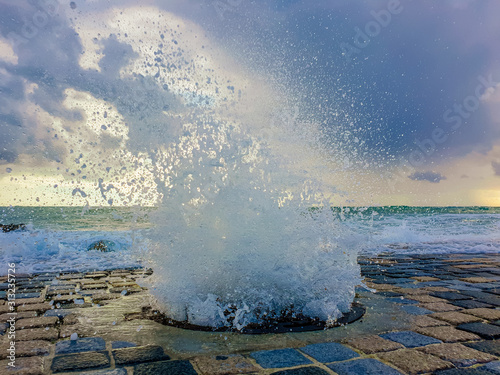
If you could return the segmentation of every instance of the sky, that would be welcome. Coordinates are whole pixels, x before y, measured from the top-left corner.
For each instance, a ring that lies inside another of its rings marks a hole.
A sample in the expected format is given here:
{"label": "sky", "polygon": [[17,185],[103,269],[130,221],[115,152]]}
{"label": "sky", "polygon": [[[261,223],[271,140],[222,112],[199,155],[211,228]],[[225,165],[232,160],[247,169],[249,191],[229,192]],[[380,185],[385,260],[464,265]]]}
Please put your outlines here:
{"label": "sky", "polygon": [[296,171],[322,181],[332,193],[332,203],[354,205],[481,205],[500,206],[500,45],[500,3],[495,0],[455,0],[441,1],[381,0],[359,1],[337,0],[168,0],[124,1],[0,0],[0,205],[154,205],[160,198],[157,155],[150,150],[167,149],[186,132],[186,122],[207,114],[240,127],[257,138],[265,136],[280,157],[291,159]]}

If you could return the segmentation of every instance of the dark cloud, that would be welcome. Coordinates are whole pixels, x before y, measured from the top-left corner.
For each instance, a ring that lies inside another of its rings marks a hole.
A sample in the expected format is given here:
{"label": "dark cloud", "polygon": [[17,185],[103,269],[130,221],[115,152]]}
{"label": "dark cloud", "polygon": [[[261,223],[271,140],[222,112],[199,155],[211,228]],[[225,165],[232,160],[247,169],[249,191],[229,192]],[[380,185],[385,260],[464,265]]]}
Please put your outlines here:
{"label": "dark cloud", "polygon": [[430,171],[425,171],[423,172],[416,172],[409,176],[408,177],[409,179],[417,181],[427,181],[433,183],[438,183],[443,180],[447,180],[445,179],[447,178],[439,173]]}
{"label": "dark cloud", "polygon": [[[330,147],[336,147],[340,144],[358,158],[368,161],[396,162],[402,157],[406,157],[416,148],[415,142],[430,138],[436,126],[442,128],[447,136],[446,144],[438,146],[433,154],[426,157],[428,162],[465,155],[473,151],[487,152],[500,137],[500,130],[491,119],[488,107],[483,103],[475,110],[462,116],[460,129],[452,129],[452,124],[443,119],[444,113],[456,105],[463,105],[464,100],[475,93],[479,76],[497,75],[496,80],[500,82],[500,71],[498,67],[500,30],[492,14],[500,14],[500,3],[494,0],[467,2],[401,1],[402,12],[391,16],[390,21],[371,37],[366,35],[366,26],[374,22],[374,13],[387,14],[388,1],[280,1],[278,12],[269,0],[252,2],[253,9],[246,1],[238,6],[226,8],[223,23],[215,12],[207,12],[204,21],[217,36],[236,50],[242,61],[269,72],[278,80],[284,81],[308,114],[323,123]],[[368,42],[348,59],[343,56],[343,44],[353,45],[359,28]],[[275,19],[280,22],[262,22]],[[362,141],[354,143],[355,137]]]}
{"label": "dark cloud", "polygon": [[496,176],[500,176],[500,162],[493,161],[492,164],[493,169]]}
{"label": "dark cloud", "polygon": [[[388,0],[364,2],[340,1],[270,0],[224,2],[223,13],[207,0],[151,1],[147,2],[173,12],[202,25],[246,66],[250,66],[254,72],[265,71],[277,81],[285,85],[301,106],[301,115],[323,123],[325,136],[323,140],[328,147],[349,150],[353,159],[390,163],[410,154],[415,148],[415,142],[430,139],[436,126],[443,128],[448,136],[446,144],[440,145],[425,161],[461,156],[475,150],[487,152],[500,137],[500,129],[494,124],[484,104],[461,119],[463,125],[455,132],[443,119],[444,112],[474,93],[478,76],[500,73],[491,69],[500,58],[500,29],[493,14],[500,14],[500,4],[495,0],[485,0],[481,2],[436,2],[429,0],[402,2],[403,12],[392,16],[388,24],[349,60],[343,56],[343,42],[353,45],[357,28],[364,30],[367,24],[374,20],[373,12],[382,12],[387,8]],[[38,84],[30,99],[50,113],[72,121],[78,120],[79,113],[61,107],[64,90],[69,87],[88,92],[115,105],[125,118],[133,138],[143,140],[136,146],[144,149],[157,140],[158,134],[145,135],[144,130],[157,127],[165,108],[173,108],[178,104],[172,95],[154,82],[154,75],[162,67],[160,62],[147,62],[152,76],[120,79],[117,74],[135,55],[130,45],[118,41],[114,34],[100,40],[103,56],[99,63],[102,72],[82,70],[78,62],[84,51],[78,35],[69,18],[88,11],[105,10],[112,6],[106,2],[78,3],[77,9],[64,4],[68,14],[45,8],[41,5],[52,1],[41,2],[16,1],[8,5],[3,3],[0,15],[0,32],[4,38],[12,40],[12,32],[20,38],[14,48],[19,60],[19,65],[0,64],[10,75],[9,82],[0,82],[0,113],[8,117],[0,120],[1,132],[9,136],[9,142],[0,140],[0,146],[8,146],[7,151],[16,155],[20,144],[26,144],[21,133],[29,134],[33,126],[23,114],[24,80]],[[27,39],[25,25],[38,11],[48,15],[46,24],[33,30]],[[120,2],[123,7],[137,4],[134,0]]]}

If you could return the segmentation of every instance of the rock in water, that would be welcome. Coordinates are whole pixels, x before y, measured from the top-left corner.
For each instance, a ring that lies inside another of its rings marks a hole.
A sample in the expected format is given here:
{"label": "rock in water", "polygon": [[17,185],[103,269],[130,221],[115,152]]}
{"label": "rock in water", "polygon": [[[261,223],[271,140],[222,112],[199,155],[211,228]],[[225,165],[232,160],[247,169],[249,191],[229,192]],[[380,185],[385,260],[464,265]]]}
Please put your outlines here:
{"label": "rock in water", "polygon": [[93,251],[93,250],[97,251],[106,252],[110,252],[115,251],[115,243],[111,241],[104,240],[100,240],[91,244],[87,249],[87,251]]}
{"label": "rock in water", "polygon": [[26,225],[24,224],[8,224],[6,225],[0,224],[0,228],[3,232],[7,233],[8,232],[20,230],[24,230],[26,229]]}

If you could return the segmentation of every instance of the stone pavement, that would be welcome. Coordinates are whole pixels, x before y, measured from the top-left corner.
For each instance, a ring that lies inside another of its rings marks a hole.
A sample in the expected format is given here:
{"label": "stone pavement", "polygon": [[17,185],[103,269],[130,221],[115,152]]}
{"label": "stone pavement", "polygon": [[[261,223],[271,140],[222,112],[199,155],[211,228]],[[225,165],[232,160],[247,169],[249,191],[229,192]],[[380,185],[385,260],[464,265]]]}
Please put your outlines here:
{"label": "stone pavement", "polygon": [[[137,332],[123,332],[126,340],[110,339],[93,333],[83,317],[85,311],[97,314],[106,304],[136,295],[148,295],[148,291],[136,282],[152,273],[146,270],[116,270],[79,273],[75,272],[16,275],[16,306],[8,306],[6,277],[0,277],[0,374],[60,374],[71,373],[121,375],[128,374],[274,374],[289,375],[324,374],[357,375],[430,374],[449,375],[500,374],[500,256],[487,254],[425,255],[419,256],[388,254],[372,258],[361,257],[359,261],[366,286],[374,290],[373,297],[381,298],[399,311],[410,323],[408,329],[376,332],[368,335],[352,337],[347,334],[335,342],[330,339],[308,344],[290,340],[291,346],[284,348],[269,344],[261,350],[235,351],[228,349],[215,354],[186,356],[156,344],[144,345]],[[9,334],[13,316],[15,320],[15,369],[9,366]],[[327,331],[318,332],[320,341]],[[382,313],[377,319],[390,319]],[[135,336],[139,340],[129,340]]]}

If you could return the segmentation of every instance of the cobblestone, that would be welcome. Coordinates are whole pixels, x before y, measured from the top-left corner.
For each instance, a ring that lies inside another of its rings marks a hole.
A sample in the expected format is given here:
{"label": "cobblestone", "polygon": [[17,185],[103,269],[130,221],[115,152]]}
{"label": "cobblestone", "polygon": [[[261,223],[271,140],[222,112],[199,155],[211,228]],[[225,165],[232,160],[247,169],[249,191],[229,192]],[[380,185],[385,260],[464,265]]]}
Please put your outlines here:
{"label": "cobblestone", "polygon": [[378,357],[392,364],[410,375],[428,373],[453,367],[452,363],[415,349],[404,349],[396,351],[378,354]]}
{"label": "cobblestone", "polygon": [[53,359],[51,367],[52,372],[56,373],[61,372],[92,369],[108,367],[110,364],[110,360],[109,356],[107,352],[86,352],[84,353],[72,354],[57,356]]}
{"label": "cobblestone", "polygon": [[170,359],[170,357],[164,353],[162,346],[148,345],[148,346],[144,346],[116,349],[112,351],[115,362],[117,366],[121,366],[135,364],[145,362],[159,361],[166,360]]}
{"label": "cobblestone", "polygon": [[450,362],[459,367],[471,366],[480,363],[484,363],[496,360],[496,357],[490,354],[488,354],[460,344],[442,344],[438,345],[432,345],[418,349],[424,352],[433,355]]}
{"label": "cobblestone", "polygon": [[176,375],[198,375],[189,361],[181,360],[176,361],[166,361],[146,363],[137,365],[134,368],[134,375],[157,375],[161,374]]}
{"label": "cobblestone", "polygon": [[379,336],[370,336],[365,338],[354,339],[347,342],[347,344],[367,354],[371,354],[379,352],[385,352],[405,348],[402,344],[389,340],[387,340]]}

